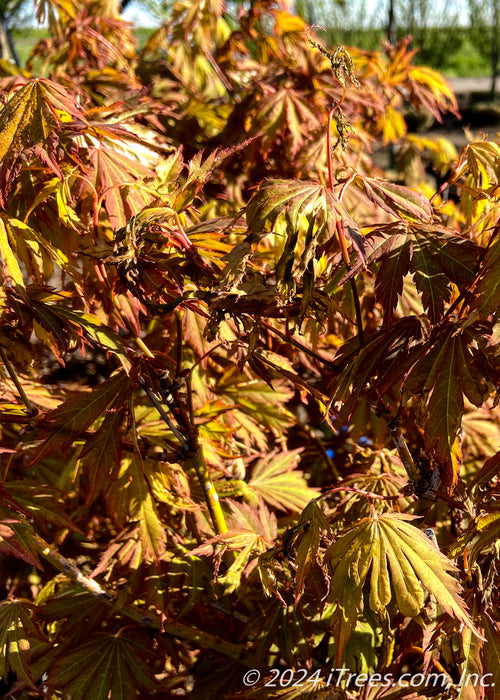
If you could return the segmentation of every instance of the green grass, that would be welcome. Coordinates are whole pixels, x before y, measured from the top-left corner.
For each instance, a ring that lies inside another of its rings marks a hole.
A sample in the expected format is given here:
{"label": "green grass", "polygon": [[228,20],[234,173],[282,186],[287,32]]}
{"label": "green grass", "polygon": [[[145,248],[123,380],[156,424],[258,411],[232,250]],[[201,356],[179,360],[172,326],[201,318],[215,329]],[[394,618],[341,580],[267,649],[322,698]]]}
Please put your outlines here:
{"label": "green grass", "polygon": [[21,62],[21,66],[24,66],[32,49],[39,40],[40,40],[49,36],[47,29],[24,28],[13,32],[13,37],[16,49],[18,53]]}

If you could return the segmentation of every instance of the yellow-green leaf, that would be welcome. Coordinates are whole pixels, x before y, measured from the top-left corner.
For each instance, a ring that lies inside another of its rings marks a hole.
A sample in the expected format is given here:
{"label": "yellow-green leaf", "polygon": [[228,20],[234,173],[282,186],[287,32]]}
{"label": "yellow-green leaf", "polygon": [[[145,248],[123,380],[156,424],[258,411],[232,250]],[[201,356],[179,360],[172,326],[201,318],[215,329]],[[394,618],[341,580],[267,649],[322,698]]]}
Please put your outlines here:
{"label": "yellow-green leaf", "polygon": [[0,216],[0,255],[2,259],[2,266],[5,280],[10,281],[17,287],[24,288],[24,284],[23,275],[17,259],[12,249],[5,224],[2,218]]}
{"label": "yellow-green leaf", "polygon": [[473,624],[461,595],[461,587],[453,575],[455,568],[452,562],[436,549],[423,533],[411,524],[414,516],[386,513],[380,516],[366,518],[350,528],[328,549],[325,558],[332,568],[331,598],[342,606],[348,619],[353,619],[361,611],[363,602],[362,591],[371,565],[372,575],[370,581],[370,608],[379,613],[384,610],[394,598],[401,613],[409,617],[417,617],[424,604],[423,588],[432,594],[444,611],[460,620],[476,634],[480,636]]}
{"label": "yellow-green leaf", "polygon": [[301,450],[279,452],[275,451],[258,461],[252,471],[252,475],[249,484],[250,488],[260,494],[267,503],[282,510],[301,511],[311,499],[315,498],[318,494],[317,490],[309,487],[301,471],[296,470]]}

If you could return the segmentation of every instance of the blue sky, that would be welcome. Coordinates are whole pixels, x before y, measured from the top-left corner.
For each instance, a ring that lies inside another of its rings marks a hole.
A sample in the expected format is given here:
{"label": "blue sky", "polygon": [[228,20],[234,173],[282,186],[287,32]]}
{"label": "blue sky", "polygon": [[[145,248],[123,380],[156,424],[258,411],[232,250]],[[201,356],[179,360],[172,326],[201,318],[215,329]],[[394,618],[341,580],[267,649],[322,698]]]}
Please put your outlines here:
{"label": "blue sky", "polygon": [[158,27],[161,22],[150,13],[132,3],[132,4],[127,7],[122,16],[128,21],[132,22],[134,25],[148,27]]}

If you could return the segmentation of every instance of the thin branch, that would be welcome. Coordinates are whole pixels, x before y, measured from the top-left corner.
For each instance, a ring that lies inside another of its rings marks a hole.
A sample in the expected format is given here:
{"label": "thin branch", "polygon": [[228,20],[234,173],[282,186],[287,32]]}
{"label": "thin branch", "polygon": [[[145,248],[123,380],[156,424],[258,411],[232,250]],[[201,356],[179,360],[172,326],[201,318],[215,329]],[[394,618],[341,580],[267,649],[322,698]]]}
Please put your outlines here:
{"label": "thin branch", "polygon": [[214,485],[210,477],[208,468],[203,453],[201,446],[198,446],[196,453],[185,461],[186,468],[193,468],[197,476],[203,491],[206,503],[216,534],[223,534],[228,530],[224,515],[221,506],[218,494]]}
{"label": "thin branch", "polygon": [[182,369],[182,322],[180,314],[176,313],[175,317],[176,329],[177,340],[176,347],[176,360],[175,377],[179,377]]}
{"label": "thin branch", "polygon": [[354,277],[351,277],[349,281],[350,281],[351,290],[352,292],[356,315],[356,321],[359,339],[360,348],[364,345],[364,331],[362,318],[360,301]]}
{"label": "thin branch", "polygon": [[187,433],[187,437],[176,427],[156,396],[143,379],[139,377],[139,382],[162,418],[179,442],[181,446],[179,460],[183,461],[187,470],[193,469],[199,481],[210,516],[216,534],[222,534],[228,530],[217,491],[210,477],[209,471],[204,457],[202,448],[198,443],[197,431],[191,420],[191,412],[185,410],[181,403],[179,394],[175,391],[171,392],[174,414],[179,424]]}
{"label": "thin branch", "polygon": [[31,414],[38,411],[35,406],[28,397],[21,383],[13,366],[8,359],[7,354],[4,347],[0,346],[0,355],[7,371],[9,375],[16,387],[21,399]]}
{"label": "thin branch", "polygon": [[53,565],[57,569],[67,575],[69,579],[85,589],[93,595],[110,602],[114,600],[115,595],[105,589],[96,581],[84,575],[75,564],[58,552],[56,548],[48,543],[32,529],[30,527],[30,543],[34,544],[36,551]]}
{"label": "thin branch", "polygon": [[265,322],[262,322],[262,327],[269,331],[284,341],[290,344],[306,354],[313,358],[338,374],[342,371],[339,366],[315,352],[290,335],[288,328],[286,334],[273,327],[273,326]]}
{"label": "thin branch", "polygon": [[388,428],[393,440],[399,456],[410,480],[414,483],[418,482],[420,479],[420,474],[416,466],[400,427],[399,420],[394,418],[386,419]]}
{"label": "thin branch", "polygon": [[182,446],[183,450],[189,451],[190,447],[188,442],[182,433],[176,427],[154,393],[142,378],[139,378],[139,383],[155,407],[163,421],[164,421]]}
{"label": "thin branch", "polygon": [[254,660],[248,658],[246,662],[242,658],[245,650],[244,646],[225,641],[218,636],[200,630],[195,627],[186,625],[178,622],[165,623],[160,616],[149,609],[144,609],[134,605],[116,606],[116,595],[91,578],[83,574],[75,564],[58,552],[56,548],[48,543],[33,530],[30,530],[30,540],[37,552],[45,559],[77,585],[109,604],[116,614],[124,616],[145,627],[158,630],[187,642],[195,643],[205,648],[215,651],[233,659],[239,659],[251,666],[255,664]]}

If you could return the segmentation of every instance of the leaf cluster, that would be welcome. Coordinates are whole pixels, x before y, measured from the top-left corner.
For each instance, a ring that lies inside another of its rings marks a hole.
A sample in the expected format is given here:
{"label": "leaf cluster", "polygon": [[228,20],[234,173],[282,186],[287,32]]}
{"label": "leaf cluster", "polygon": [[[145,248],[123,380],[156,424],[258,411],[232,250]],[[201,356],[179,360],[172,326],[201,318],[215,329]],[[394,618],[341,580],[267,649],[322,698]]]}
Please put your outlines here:
{"label": "leaf cluster", "polygon": [[[99,0],[36,1],[37,17],[46,17],[51,37],[36,46],[24,71],[1,73],[0,146],[0,415],[2,478],[0,486],[0,677],[4,696],[93,699],[192,697],[323,697],[332,668],[398,677],[411,665],[424,675],[437,668],[449,684],[440,697],[476,698],[476,687],[458,685],[463,673],[492,674],[492,685],[480,691],[493,700],[500,645],[499,586],[499,360],[500,246],[498,232],[500,145],[472,138],[459,155],[446,140],[408,134],[403,110],[408,103],[439,120],[446,111],[457,112],[455,99],[441,75],[415,64],[407,40],[377,52],[323,47],[320,36],[273,0],[258,0],[232,18],[223,2],[179,1],[140,52],[115,3]],[[318,683],[312,690],[265,686],[270,668],[304,668]],[[428,686],[358,688],[350,684],[350,698],[429,697]],[[376,166],[373,152],[390,144],[397,156],[398,178]],[[242,682],[247,668],[263,668],[262,681],[250,692]],[[414,176],[428,168],[435,179]]]}

